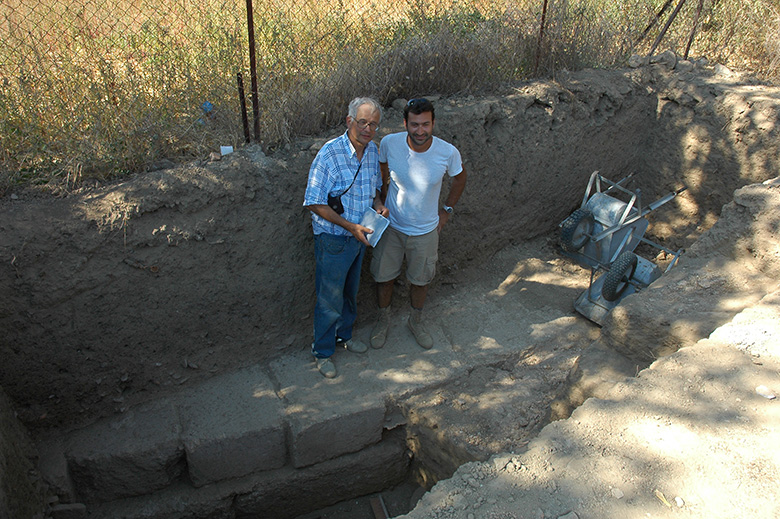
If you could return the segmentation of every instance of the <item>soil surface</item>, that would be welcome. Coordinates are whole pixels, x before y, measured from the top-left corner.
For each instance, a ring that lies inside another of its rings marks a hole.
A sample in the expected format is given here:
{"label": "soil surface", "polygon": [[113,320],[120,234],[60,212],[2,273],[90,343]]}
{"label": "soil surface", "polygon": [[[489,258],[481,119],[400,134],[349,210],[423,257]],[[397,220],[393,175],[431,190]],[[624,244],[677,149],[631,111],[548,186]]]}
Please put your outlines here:
{"label": "soil surface", "polygon": [[[344,130],[338,127],[329,135],[300,140],[267,157],[258,146],[248,146],[214,161],[206,160],[180,168],[149,172],[116,183],[72,186],[66,184],[9,191],[0,200],[0,326],[5,330],[0,342],[0,385],[17,405],[19,419],[34,433],[78,427],[218,374],[305,350],[309,346],[313,303],[313,244],[309,215],[301,206],[309,164],[323,143]],[[432,98],[436,107],[436,134],[460,147],[469,180],[455,216],[442,233],[438,272],[430,293],[431,311],[446,312],[437,302],[471,298],[475,280],[490,276],[491,264],[511,260],[518,264],[508,285],[523,281],[539,287],[526,309],[555,307],[597,334],[599,329],[571,311],[572,298],[544,299],[545,279],[572,278],[572,295],[588,283],[588,273],[556,253],[556,226],[580,204],[590,174],[595,170],[616,181],[633,173],[631,189],[640,189],[645,205],[684,185],[688,190],[649,215],[649,238],[671,250],[687,249],[715,224],[737,188],[776,177],[780,169],[780,90],[720,67],[683,61],[667,54],[652,64],[626,70],[567,72],[554,80],[523,83],[496,97]],[[577,358],[566,354],[545,387],[536,388],[546,396],[516,419],[535,434],[549,419],[549,407]],[[415,406],[448,409],[445,421],[477,403],[445,387],[439,394],[422,396]],[[462,316],[462,326],[477,329],[489,323],[493,334],[510,336],[534,321],[495,322],[479,312]],[[528,440],[499,431],[477,443],[481,455],[503,452],[507,442],[519,447]],[[373,285],[365,268],[359,327],[374,319]],[[425,517],[563,517],[496,510],[487,514],[472,510],[459,515],[430,515]],[[501,370],[521,377],[525,369],[544,369],[544,360],[522,358]],[[380,135],[403,129],[401,112],[391,107],[385,112]],[[485,424],[500,424],[508,409],[481,405]],[[474,386],[500,384],[489,367],[472,375]],[[402,283],[392,305],[399,311],[408,304]],[[669,261],[668,254],[639,249],[661,265]],[[562,416],[582,402],[568,395]],[[648,300],[661,315],[668,301]],[[650,363],[636,354],[637,365]],[[569,344],[554,345],[577,353]],[[579,338],[594,340],[587,330]]]}
{"label": "soil surface", "polygon": [[[462,464],[452,477],[438,483],[404,519],[508,519],[531,518],[579,519],[656,517],[723,518],[743,517],[770,519],[780,517],[775,488],[780,478],[780,432],[778,428],[780,383],[780,260],[780,177],[735,191],[734,201],[725,206],[720,220],[692,246],[676,268],[643,292],[626,297],[614,311],[618,315],[606,321],[598,339],[581,351],[577,364],[568,377],[567,392],[594,396],[577,407],[569,418],[549,423],[527,446],[498,453],[486,462]],[[658,360],[641,360],[650,351]]]}

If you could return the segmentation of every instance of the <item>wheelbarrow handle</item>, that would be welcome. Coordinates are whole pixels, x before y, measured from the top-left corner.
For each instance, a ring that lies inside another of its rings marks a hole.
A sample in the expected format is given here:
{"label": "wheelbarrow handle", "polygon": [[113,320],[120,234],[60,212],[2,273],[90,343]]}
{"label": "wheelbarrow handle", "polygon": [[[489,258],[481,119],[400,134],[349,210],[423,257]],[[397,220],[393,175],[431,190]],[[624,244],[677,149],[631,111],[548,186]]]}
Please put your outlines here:
{"label": "wheelbarrow handle", "polygon": [[688,187],[684,186],[670,193],[656,201],[648,205],[646,209],[643,211],[641,216],[645,216],[645,215],[671,200],[679,194],[686,190]]}

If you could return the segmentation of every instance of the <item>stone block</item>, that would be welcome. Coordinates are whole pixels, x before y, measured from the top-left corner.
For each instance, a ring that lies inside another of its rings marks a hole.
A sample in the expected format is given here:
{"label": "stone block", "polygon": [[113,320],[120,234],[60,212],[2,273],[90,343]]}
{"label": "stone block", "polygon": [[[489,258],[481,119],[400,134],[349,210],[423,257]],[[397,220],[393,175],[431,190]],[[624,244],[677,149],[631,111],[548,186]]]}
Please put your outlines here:
{"label": "stone block", "polygon": [[310,354],[304,352],[275,360],[270,366],[274,377],[279,383],[278,392],[282,399],[289,431],[288,446],[293,466],[304,467],[360,450],[381,440],[386,408],[385,400],[419,390],[426,385],[439,383],[454,372],[450,365],[455,355],[450,351],[444,352],[438,346],[425,352],[415,344],[421,358],[411,368],[408,356],[391,352],[393,346],[389,344],[383,348],[364,355],[337,352],[335,361],[339,375],[333,379],[326,379],[317,370]]}
{"label": "stone block", "polygon": [[196,488],[186,482],[178,482],[160,491],[145,495],[127,498],[89,506],[89,519],[95,519],[219,519],[236,519],[233,509],[234,496],[238,492],[246,492],[248,487],[242,485],[241,481],[235,480],[226,485],[217,484]]}
{"label": "stone block", "polygon": [[181,481],[155,493],[89,506],[89,517],[112,519],[119,517],[126,519],[178,519],[185,518],[233,519],[237,517],[287,519],[331,505],[339,501],[369,494],[401,483],[408,475],[410,457],[407,451],[404,431],[400,428],[386,433],[381,442],[356,453],[301,469],[295,469],[289,463],[281,468],[207,485],[197,488]]}
{"label": "stone block", "polygon": [[291,452],[293,465],[298,468],[308,466],[346,454],[355,452],[380,441],[384,422],[385,407],[382,402],[373,399],[365,402],[353,402],[349,405],[343,402],[338,406],[323,406],[324,409],[308,412],[293,412],[288,415],[291,433]]}
{"label": "stone block", "polygon": [[404,432],[399,429],[387,433],[381,442],[355,453],[342,456],[332,460],[300,469],[293,469],[289,465],[277,471],[254,478],[251,492],[237,492],[234,505],[236,517],[247,517],[287,519],[349,499],[380,491],[400,483],[407,477],[410,459],[406,448]]}
{"label": "stone block", "polygon": [[181,442],[181,429],[176,409],[170,401],[162,400],[152,404],[133,409],[115,418],[104,420],[72,433],[66,440],[65,454],[73,483],[80,498],[87,503],[112,500],[123,497],[146,494],[165,487],[182,475],[184,466],[184,454]]}
{"label": "stone block", "polygon": [[196,487],[222,480],[240,477],[256,472],[271,470],[283,466],[287,457],[282,407],[271,382],[259,367],[253,367],[208,381],[186,396],[181,411],[184,444],[190,479]]}

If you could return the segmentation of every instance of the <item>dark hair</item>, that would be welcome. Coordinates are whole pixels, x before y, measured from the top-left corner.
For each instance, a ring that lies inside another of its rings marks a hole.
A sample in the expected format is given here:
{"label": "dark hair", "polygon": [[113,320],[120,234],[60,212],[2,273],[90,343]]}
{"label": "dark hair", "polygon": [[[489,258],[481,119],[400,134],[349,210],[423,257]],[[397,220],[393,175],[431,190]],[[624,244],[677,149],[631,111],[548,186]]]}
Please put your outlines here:
{"label": "dark hair", "polygon": [[430,112],[433,120],[435,120],[434,106],[430,101],[424,98],[415,98],[408,101],[404,109],[404,121],[408,121],[408,113],[419,114],[426,112]]}

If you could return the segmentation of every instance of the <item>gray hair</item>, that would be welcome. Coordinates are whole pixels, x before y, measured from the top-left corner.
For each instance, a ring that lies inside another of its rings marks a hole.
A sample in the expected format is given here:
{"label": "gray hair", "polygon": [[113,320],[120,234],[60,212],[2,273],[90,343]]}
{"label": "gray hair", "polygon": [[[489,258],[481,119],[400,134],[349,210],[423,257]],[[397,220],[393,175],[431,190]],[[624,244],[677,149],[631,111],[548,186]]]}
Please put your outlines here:
{"label": "gray hair", "polygon": [[378,101],[371,97],[357,97],[350,102],[348,110],[348,115],[354,119],[357,117],[357,113],[359,108],[364,105],[369,105],[373,107],[375,112],[378,112],[380,117],[380,122],[382,115],[382,110],[381,106]]}

